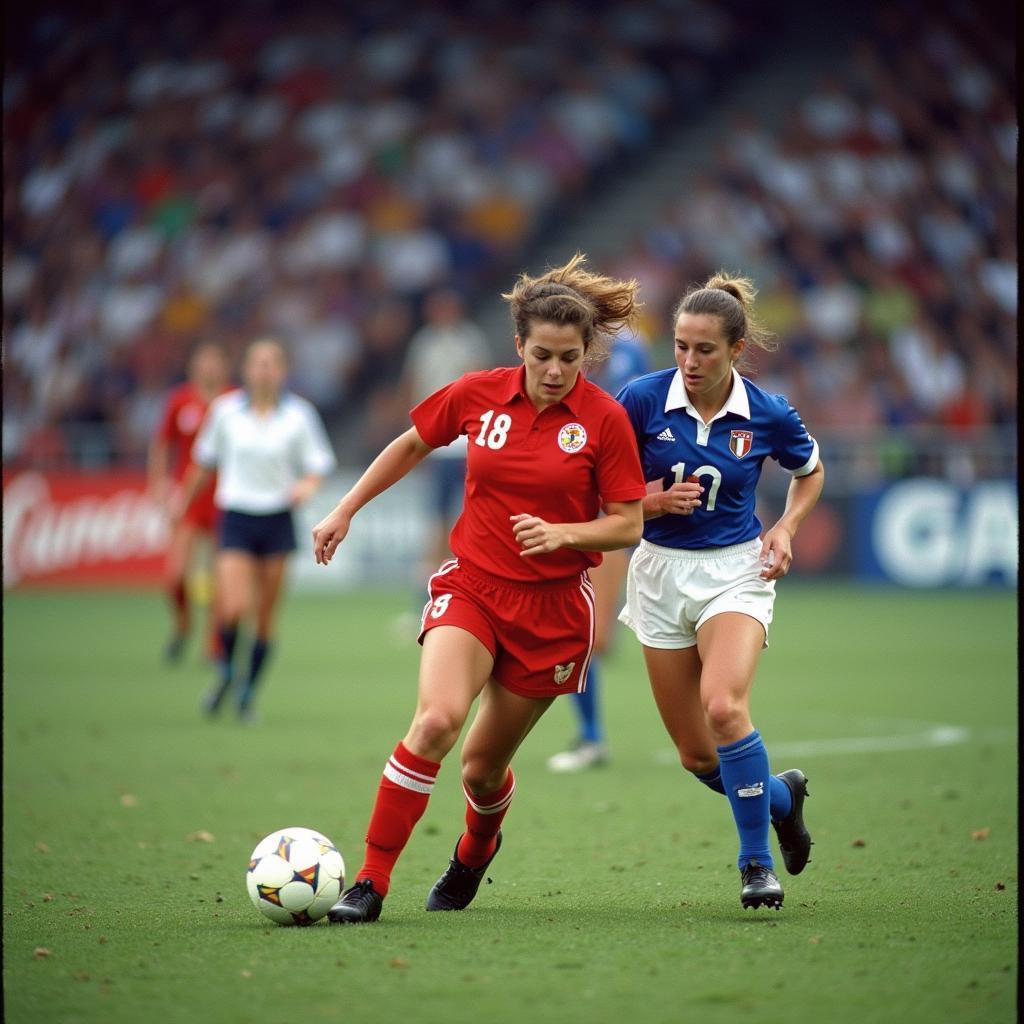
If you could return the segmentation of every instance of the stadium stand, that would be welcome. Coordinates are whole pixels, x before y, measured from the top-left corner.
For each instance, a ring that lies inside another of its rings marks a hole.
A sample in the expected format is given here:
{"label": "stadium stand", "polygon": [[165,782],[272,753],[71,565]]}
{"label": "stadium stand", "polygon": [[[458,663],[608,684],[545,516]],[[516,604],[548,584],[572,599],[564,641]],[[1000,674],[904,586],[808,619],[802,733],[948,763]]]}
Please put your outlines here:
{"label": "stadium stand", "polygon": [[[293,385],[319,404],[350,462],[362,459],[359,436],[384,437],[405,417],[388,393],[431,287],[453,284],[473,302],[489,296],[590,196],[629,189],[636,170],[680,123],[725,94],[736,66],[787,58],[766,45],[773,23],[765,5],[688,0],[590,3],[586,19],[570,4],[389,2],[355,8],[266,2],[204,7],[161,3],[134,14],[118,2],[25,18],[8,29],[4,98],[4,463],[101,465],[140,460],[165,394],[195,342],[212,337],[236,353],[256,334],[278,334],[293,351]],[[733,108],[725,140],[646,231],[616,243],[617,257],[601,268],[640,277],[646,302],[645,331],[664,344],[674,302],[683,285],[721,266],[748,272],[761,285],[761,308],[783,344],[757,371],[764,386],[787,394],[813,424],[857,438],[887,430],[937,428],[958,436],[1016,423],[1015,83],[1013,37],[990,4],[876,4],[856,42],[774,131]]]}
{"label": "stadium stand", "polygon": [[334,426],[392,417],[393,405],[383,393],[419,321],[421,296],[436,285],[454,285],[471,300],[517,271],[524,251],[600,178],[620,173],[656,143],[660,126],[725,85],[731,60],[752,59],[765,17],[741,2],[591,3],[583,20],[571,4],[539,4],[383,2],[359,6],[250,2],[231,5],[156,4],[134,11],[117,2],[24,18],[8,31],[5,85],[4,458],[8,465],[62,462],[96,466],[141,459],[167,386],[180,375],[189,349],[202,338],[222,341],[236,356],[254,335],[276,334],[293,353],[294,386],[317,402]]}

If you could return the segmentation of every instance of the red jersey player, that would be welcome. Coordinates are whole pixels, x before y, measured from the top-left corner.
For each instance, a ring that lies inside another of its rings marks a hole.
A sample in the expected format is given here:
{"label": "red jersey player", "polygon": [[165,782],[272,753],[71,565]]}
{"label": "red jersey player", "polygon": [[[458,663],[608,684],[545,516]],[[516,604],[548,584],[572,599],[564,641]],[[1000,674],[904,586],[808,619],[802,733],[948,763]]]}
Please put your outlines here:
{"label": "red jersey player", "polygon": [[[228,361],[224,350],[215,344],[203,344],[195,350],[189,361],[187,381],[174,389],[168,397],[163,416],[149,449],[148,472],[151,492],[163,507],[167,507],[173,489],[179,486],[189,466],[193,442],[211,401],[228,389]],[[190,612],[186,584],[187,573],[197,541],[202,534],[213,538],[218,515],[213,500],[216,481],[212,480],[190,505],[187,513],[173,530],[166,561],[165,584],[172,606],[173,632],[165,652],[167,660],[175,661],[181,656],[190,626]],[[215,631],[213,627],[211,601],[210,636],[211,654],[215,648]]]}
{"label": "red jersey player", "polygon": [[426,910],[461,910],[471,902],[501,842],[500,826],[516,791],[511,756],[556,696],[584,688],[594,635],[594,595],[586,570],[600,562],[600,552],[635,545],[642,531],[642,498],[646,492],[635,444],[621,406],[579,372],[584,363],[598,359],[610,336],[633,318],[636,285],[590,274],[578,254],[566,265],[534,279],[523,274],[509,295],[520,366],[467,374],[424,400],[410,413],[414,426],[390,444],[313,532],[315,561],[327,564],[346,535],[353,515],[367,502],[410,472],[432,450],[466,434],[469,450],[463,511],[450,537],[453,555],[431,578],[420,638],[422,649],[417,707],[410,727],[385,766],[368,829],[365,861],[352,886],[328,914],[334,924],[377,920],[394,865],[423,812],[443,759],[455,744],[477,696],[481,702],[462,748],[462,780],[466,801],[466,825],[448,867],[427,896]]}

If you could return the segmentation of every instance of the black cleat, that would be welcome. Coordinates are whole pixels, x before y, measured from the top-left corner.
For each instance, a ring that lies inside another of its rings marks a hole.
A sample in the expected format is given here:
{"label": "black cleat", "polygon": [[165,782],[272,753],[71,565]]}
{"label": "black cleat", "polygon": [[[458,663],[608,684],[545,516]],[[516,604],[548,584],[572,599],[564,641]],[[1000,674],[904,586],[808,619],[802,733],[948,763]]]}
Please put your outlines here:
{"label": "black cleat", "polygon": [[778,878],[772,870],[756,861],[751,861],[741,869],[741,903],[745,909],[767,906],[780,909],[784,899],[784,892]]}
{"label": "black cleat", "polygon": [[371,880],[365,879],[357,882],[342,895],[341,899],[332,906],[327,915],[329,922],[334,924],[357,923],[369,923],[377,920],[381,912],[383,899],[374,888]]}
{"label": "black cleat", "polygon": [[164,650],[163,657],[164,661],[169,664],[174,664],[180,661],[184,652],[188,638],[188,633],[175,633],[168,642]]}
{"label": "black cleat", "polygon": [[771,821],[777,836],[782,856],[787,872],[792,875],[800,874],[810,859],[810,849],[813,844],[803,819],[803,803],[808,794],[806,777],[800,769],[790,769],[777,775],[789,788],[792,798],[792,808],[789,815],[779,821]]}
{"label": "black cleat", "polygon": [[426,903],[426,911],[440,911],[463,910],[470,904],[476,895],[487,869],[500,849],[502,840],[502,832],[498,831],[495,851],[485,864],[477,868],[471,868],[461,863],[457,858],[458,841],[448,867],[429,892]]}
{"label": "black cleat", "polygon": [[204,697],[202,703],[202,711],[208,716],[212,716],[216,714],[221,706],[227,693],[231,688],[233,680],[229,675],[216,683],[208,692]]}

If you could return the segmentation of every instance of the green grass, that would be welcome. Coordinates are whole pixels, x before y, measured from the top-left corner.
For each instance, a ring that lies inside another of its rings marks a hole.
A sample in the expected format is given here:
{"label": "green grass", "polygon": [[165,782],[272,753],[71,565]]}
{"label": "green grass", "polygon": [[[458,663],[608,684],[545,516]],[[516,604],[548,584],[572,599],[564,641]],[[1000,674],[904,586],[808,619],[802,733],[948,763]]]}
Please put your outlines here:
{"label": "green grass", "polygon": [[[463,815],[455,757],[445,763],[432,803],[397,868],[382,921],[371,927],[283,929],[266,922],[248,902],[243,876],[249,852],[265,833],[291,824],[320,828],[346,853],[350,877],[359,866],[365,825],[380,769],[413,710],[417,647],[395,641],[391,620],[412,603],[403,595],[291,597],[286,604],[257,728],[203,720],[196,709],[210,672],[194,655],[174,670],[158,663],[166,616],[157,595],[16,593],[5,600],[4,771],[4,989],[7,1021],[438,1022],[787,1022],[998,1022],[1014,1020],[1017,960],[1015,600],[1005,593],[921,594],[837,587],[783,585],[772,640],[755,689],[754,720],[768,741],[776,770],[799,764],[811,779],[807,817],[816,842],[810,867],[787,885],[783,912],[742,912],[738,900],[734,834],[726,803],[674,767],[631,637],[624,633],[605,668],[613,764],[578,777],[552,777],[542,765],[572,735],[571,709],[558,701],[516,758],[520,790],[506,823],[504,848],[474,906],[463,914],[424,914],[423,898],[450,855]],[[906,749],[864,754],[828,742],[903,736]],[[915,740],[941,724],[970,731],[967,742],[914,748]],[[809,740],[817,745],[792,759],[786,749]]]}

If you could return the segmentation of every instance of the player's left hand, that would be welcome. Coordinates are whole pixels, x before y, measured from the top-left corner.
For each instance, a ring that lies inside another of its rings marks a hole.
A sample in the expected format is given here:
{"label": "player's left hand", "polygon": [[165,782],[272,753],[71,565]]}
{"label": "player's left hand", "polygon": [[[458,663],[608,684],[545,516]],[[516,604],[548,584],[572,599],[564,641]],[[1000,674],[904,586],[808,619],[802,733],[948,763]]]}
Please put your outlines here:
{"label": "player's left hand", "polygon": [[536,516],[524,513],[510,516],[516,541],[522,545],[521,557],[556,551],[564,544],[561,528],[556,524],[550,524]]}
{"label": "player's left hand", "polygon": [[792,564],[791,536],[788,531],[780,527],[776,527],[764,535],[759,560],[763,567],[759,577],[765,580],[776,580],[787,574]]}

